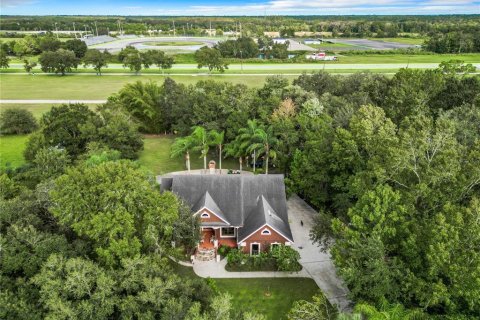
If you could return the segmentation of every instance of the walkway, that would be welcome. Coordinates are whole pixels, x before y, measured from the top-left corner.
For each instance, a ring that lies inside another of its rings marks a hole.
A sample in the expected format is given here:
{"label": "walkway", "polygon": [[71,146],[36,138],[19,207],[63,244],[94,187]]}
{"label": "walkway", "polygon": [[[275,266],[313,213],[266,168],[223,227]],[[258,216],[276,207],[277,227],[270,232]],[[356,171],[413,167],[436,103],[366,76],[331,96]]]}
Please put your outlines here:
{"label": "walkway", "polygon": [[305,277],[309,278],[309,275],[304,269],[299,272],[284,272],[274,271],[270,272],[266,271],[258,272],[230,272],[225,270],[226,262],[226,258],[217,263],[215,260],[204,262],[195,260],[193,267],[194,272],[199,276],[204,278],[208,277],[213,278],[286,278]]}
{"label": "walkway", "polygon": [[[351,311],[351,304],[347,298],[348,291],[341,280],[336,273],[336,269],[332,262],[330,254],[321,252],[318,246],[310,241],[309,234],[314,222],[313,218],[318,213],[306,203],[294,193],[287,202],[291,230],[295,242],[293,246],[296,250],[300,252],[301,258],[300,262],[303,266],[305,271],[314,280],[331,303],[337,305],[341,311]],[[300,224],[303,220],[303,226]]]}

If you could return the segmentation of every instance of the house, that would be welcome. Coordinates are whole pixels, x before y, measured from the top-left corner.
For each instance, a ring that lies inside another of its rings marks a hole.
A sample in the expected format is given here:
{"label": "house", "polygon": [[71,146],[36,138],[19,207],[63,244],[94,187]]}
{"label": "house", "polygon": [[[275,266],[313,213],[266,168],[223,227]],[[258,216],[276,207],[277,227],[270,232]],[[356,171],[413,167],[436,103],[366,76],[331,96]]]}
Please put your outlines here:
{"label": "house", "polygon": [[193,214],[200,216],[201,224],[202,239],[198,245],[199,249],[215,249],[222,245],[239,248],[244,252],[254,255],[266,251],[272,246],[281,244],[290,245],[294,242],[289,224],[283,175],[273,174],[269,175],[225,174],[196,174],[178,175],[161,178],[161,189],[172,191],[185,201],[192,210]]}

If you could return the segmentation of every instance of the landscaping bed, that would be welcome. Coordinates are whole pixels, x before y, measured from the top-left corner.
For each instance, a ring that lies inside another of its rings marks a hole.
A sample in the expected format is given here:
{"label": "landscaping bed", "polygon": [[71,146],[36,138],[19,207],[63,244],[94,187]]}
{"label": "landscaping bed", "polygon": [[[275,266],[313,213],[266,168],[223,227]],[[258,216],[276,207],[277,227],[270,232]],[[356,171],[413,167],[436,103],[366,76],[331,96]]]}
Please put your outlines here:
{"label": "landscaping bed", "polygon": [[283,245],[279,245],[270,249],[266,252],[262,252],[257,255],[244,254],[241,250],[224,247],[219,248],[219,254],[225,256],[227,260],[227,264],[225,268],[228,271],[244,272],[261,271],[278,271],[297,272],[301,270],[302,266],[298,261],[300,257],[299,253],[291,247]]}

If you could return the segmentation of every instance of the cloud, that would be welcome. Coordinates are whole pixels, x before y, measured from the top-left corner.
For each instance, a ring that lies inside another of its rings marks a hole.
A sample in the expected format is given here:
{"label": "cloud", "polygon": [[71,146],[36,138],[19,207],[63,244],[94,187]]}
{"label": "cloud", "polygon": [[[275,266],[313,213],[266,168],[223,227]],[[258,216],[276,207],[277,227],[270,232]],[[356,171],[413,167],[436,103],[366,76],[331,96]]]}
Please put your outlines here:
{"label": "cloud", "polygon": [[387,0],[341,0],[329,1],[301,0],[269,0],[269,2],[240,5],[193,5],[189,7],[181,9],[166,9],[158,10],[159,13],[167,15],[262,15],[265,13],[271,15],[280,14],[315,14],[319,15],[326,14],[334,15],[353,14],[408,14],[461,13],[470,13],[479,12],[476,1],[468,0]]}
{"label": "cloud", "polygon": [[29,5],[35,3],[36,3],[36,1],[28,0],[2,0],[1,2],[0,0],[1,6],[1,7],[12,8],[13,8],[24,5]]}

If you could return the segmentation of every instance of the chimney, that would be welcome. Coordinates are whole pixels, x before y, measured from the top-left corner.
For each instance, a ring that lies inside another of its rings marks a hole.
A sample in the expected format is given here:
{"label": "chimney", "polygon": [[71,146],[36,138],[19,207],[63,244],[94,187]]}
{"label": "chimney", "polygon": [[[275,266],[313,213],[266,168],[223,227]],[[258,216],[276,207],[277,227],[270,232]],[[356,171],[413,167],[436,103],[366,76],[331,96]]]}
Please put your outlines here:
{"label": "chimney", "polygon": [[209,163],[209,173],[211,174],[215,174],[216,170],[216,162],[214,160],[210,160]]}

